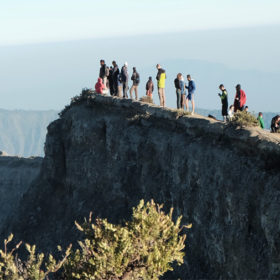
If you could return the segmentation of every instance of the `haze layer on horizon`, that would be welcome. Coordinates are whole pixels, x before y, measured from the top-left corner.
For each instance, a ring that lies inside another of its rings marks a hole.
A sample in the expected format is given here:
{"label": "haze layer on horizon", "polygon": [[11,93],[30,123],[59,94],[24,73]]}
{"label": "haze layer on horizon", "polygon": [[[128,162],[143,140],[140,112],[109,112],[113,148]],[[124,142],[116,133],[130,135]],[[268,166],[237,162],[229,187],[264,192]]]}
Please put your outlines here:
{"label": "haze layer on horizon", "polygon": [[143,0],[139,1],[123,0],[117,1],[113,0],[99,1],[85,0],[81,1],[69,0],[50,0],[46,1],[28,0],[1,1],[0,18],[0,45],[12,45],[74,40],[127,36],[145,34],[154,34],[170,32],[180,32],[196,30],[205,30],[280,24],[279,12],[280,4],[279,0],[211,0],[198,0],[194,1],[176,0]]}
{"label": "haze layer on horizon", "polygon": [[[234,86],[240,82],[247,93],[250,109],[257,111],[278,111],[279,98],[278,83],[280,64],[279,50],[280,46],[280,20],[278,14],[280,2],[272,0],[264,1],[239,0],[229,1],[216,0],[212,1],[200,0],[191,2],[178,0],[145,1],[83,1],[83,5],[75,1],[40,1],[30,0],[26,1],[12,0],[2,5],[0,12],[0,24],[5,27],[0,29],[0,86],[1,108],[10,109],[45,110],[52,109],[61,110],[71,97],[79,93],[83,87],[93,88],[99,71],[99,59],[104,58],[109,66],[114,59],[121,67],[126,60],[129,64],[129,70],[131,75],[132,66],[136,66],[141,76],[140,95],[145,94],[145,83],[149,75],[155,77],[156,73],[155,64],[161,63],[167,72],[167,106],[175,107],[175,97],[173,81],[177,73],[192,74],[197,83],[197,107],[215,109],[221,107],[217,96],[217,84],[224,83],[229,91],[231,101],[234,95]],[[154,100],[158,103],[156,91]]]}

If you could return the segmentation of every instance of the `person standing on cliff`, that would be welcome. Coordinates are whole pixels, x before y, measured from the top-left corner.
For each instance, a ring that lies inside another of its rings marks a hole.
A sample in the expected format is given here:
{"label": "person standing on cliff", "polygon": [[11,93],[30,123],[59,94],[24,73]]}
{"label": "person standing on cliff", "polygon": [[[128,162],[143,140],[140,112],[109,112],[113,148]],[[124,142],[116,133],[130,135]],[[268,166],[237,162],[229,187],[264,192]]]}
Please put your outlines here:
{"label": "person standing on cliff", "polygon": [[113,88],[114,92],[113,94],[114,96],[118,96],[118,81],[120,72],[117,64],[116,61],[113,61],[112,63],[113,67],[112,76],[113,84]]}
{"label": "person standing on cliff", "polygon": [[152,80],[152,76],[151,78],[150,76],[146,84],[146,95],[151,98],[153,97],[154,85]]}
{"label": "person standing on cliff", "polygon": [[109,74],[108,79],[109,83],[110,95],[113,96],[114,94],[114,89],[113,74],[113,68],[112,65],[109,69]]}
{"label": "person standing on cliff", "polygon": [[186,100],[186,107],[187,111],[189,111],[188,107],[189,105],[189,101],[191,101],[192,107],[192,111],[191,113],[193,116],[195,109],[194,95],[196,88],[195,82],[192,79],[190,74],[188,74],[187,77],[188,82],[188,86],[185,87],[188,89],[188,94]]}
{"label": "person standing on cliff", "polygon": [[234,102],[234,112],[238,111],[236,110],[243,111],[246,101],[246,96],[245,91],[241,89],[241,85],[239,83],[236,87],[236,94]]}
{"label": "person standing on cliff", "polygon": [[222,83],[219,87],[220,91],[221,89],[222,95],[221,93],[217,94],[220,96],[222,104],[222,114],[224,122],[226,122],[228,118],[228,95],[227,91]]}
{"label": "person standing on cliff", "polygon": [[101,78],[104,85],[108,84],[107,83],[107,79],[106,70],[107,68],[104,60],[102,58],[100,61],[100,65],[99,78]]}
{"label": "person standing on cliff", "polygon": [[123,89],[123,98],[128,98],[127,92],[128,90],[128,63],[126,62],[125,61],[124,65],[121,70],[121,77]]}
{"label": "person standing on cliff", "polygon": [[122,79],[122,75],[120,72],[117,77],[117,84],[118,82],[117,87],[118,90],[116,96],[120,98],[123,97],[123,86]]}
{"label": "person standing on cliff", "polygon": [[174,85],[176,90],[177,104],[177,109],[181,109],[182,107],[182,97],[180,85],[180,77],[183,75],[180,73],[178,73],[177,76],[174,81]]}
{"label": "person standing on cliff", "polygon": [[165,107],[165,86],[166,74],[164,69],[162,69],[160,64],[157,64],[156,67],[158,70],[157,76],[156,77],[158,84],[158,93],[160,102],[160,106]]}
{"label": "person standing on cliff", "polygon": [[263,129],[264,129],[264,125],[263,116],[262,112],[259,112],[257,120],[258,120],[259,126]]}
{"label": "person standing on cliff", "polygon": [[130,90],[130,98],[133,99],[133,90],[135,93],[135,99],[138,100],[138,88],[140,81],[140,76],[136,69],[136,67],[133,67],[133,73],[131,77],[131,79],[133,82],[133,84]]}

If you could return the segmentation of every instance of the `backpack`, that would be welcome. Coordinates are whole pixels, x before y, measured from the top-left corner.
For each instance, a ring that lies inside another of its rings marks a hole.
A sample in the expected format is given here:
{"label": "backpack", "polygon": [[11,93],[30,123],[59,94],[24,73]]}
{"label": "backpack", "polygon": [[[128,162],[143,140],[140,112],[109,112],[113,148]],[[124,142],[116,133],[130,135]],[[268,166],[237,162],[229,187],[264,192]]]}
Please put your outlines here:
{"label": "backpack", "polygon": [[138,73],[136,75],[135,81],[138,85],[140,82],[140,77]]}

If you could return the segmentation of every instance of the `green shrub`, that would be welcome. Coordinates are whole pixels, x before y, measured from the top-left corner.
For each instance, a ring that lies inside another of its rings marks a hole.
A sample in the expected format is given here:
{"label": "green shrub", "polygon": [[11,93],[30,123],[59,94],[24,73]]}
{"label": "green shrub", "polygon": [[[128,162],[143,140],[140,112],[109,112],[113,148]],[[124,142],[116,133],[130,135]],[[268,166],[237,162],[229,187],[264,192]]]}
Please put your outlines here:
{"label": "green shrub", "polygon": [[[167,216],[162,210],[163,205],[157,205],[152,201],[145,204],[142,199],[139,205],[133,209],[132,221],[124,223],[124,226],[111,224],[105,219],[96,219],[95,225],[92,221],[92,214],[81,226],[76,222],[77,228],[84,233],[86,239],[78,242],[80,248],[75,251],[71,251],[71,245],[68,247],[62,260],[57,262],[51,254],[46,261],[43,253],[37,255],[35,245],[31,246],[26,243],[26,248],[29,254],[26,261],[22,262],[14,252],[21,246],[22,242],[18,243],[11,251],[8,251],[7,246],[13,239],[12,233],[8,239],[4,239],[4,250],[0,250],[0,280],[41,280],[48,279],[49,274],[57,272],[56,276],[60,279],[79,279],[83,280],[104,279],[108,280],[123,279],[149,279],[153,280],[157,279],[169,270],[173,270],[172,265],[177,262],[180,266],[183,262],[186,235],[179,235],[184,227],[190,228],[191,225],[180,227],[182,217],[178,218],[175,223],[172,220],[173,209],[172,208]],[[62,265],[65,270],[61,271]]]}
{"label": "green shrub", "polygon": [[252,114],[250,112],[242,111],[237,111],[234,115],[231,121],[231,125],[232,124],[236,126],[244,127],[257,126],[259,125],[258,122],[257,118]]}
{"label": "green shrub", "polygon": [[[61,261],[57,262],[51,254],[48,258],[46,261],[43,253],[39,254],[36,254],[36,245],[31,246],[28,244],[25,245],[29,255],[25,263],[14,254],[17,249],[21,246],[22,242],[20,242],[10,251],[8,251],[7,246],[11,242],[13,238],[13,233],[8,238],[4,240],[4,250],[0,250],[0,279],[7,280],[41,280],[48,279],[48,275],[51,273],[54,273],[58,271],[66,260],[70,253],[71,249],[71,244],[66,251],[65,256]],[[44,266],[44,269],[41,267]]]}
{"label": "green shrub", "polygon": [[[85,240],[79,242],[80,248],[71,254],[64,266],[65,270],[65,279],[106,279],[110,280],[117,279],[157,279],[167,271],[172,270],[171,264],[176,262],[180,265],[183,261],[186,235],[179,235],[183,227],[180,227],[181,217],[177,219],[176,224],[172,220],[172,208],[167,216],[162,210],[163,205],[157,205],[152,201],[145,204],[143,199],[136,208],[133,208],[132,220],[123,226],[119,225],[114,225],[105,220],[97,219],[95,224],[93,224],[91,215],[82,225],[76,224],[77,228],[85,234]],[[189,224],[188,228],[192,227]]]}

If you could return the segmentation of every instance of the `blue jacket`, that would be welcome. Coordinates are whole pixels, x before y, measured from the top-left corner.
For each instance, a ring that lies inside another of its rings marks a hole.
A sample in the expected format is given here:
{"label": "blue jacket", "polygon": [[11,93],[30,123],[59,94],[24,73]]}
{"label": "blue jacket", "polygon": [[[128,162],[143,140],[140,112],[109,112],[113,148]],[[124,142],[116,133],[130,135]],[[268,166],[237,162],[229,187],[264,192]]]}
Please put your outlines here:
{"label": "blue jacket", "polygon": [[190,94],[194,93],[196,88],[195,84],[193,80],[190,80],[187,87],[186,88],[188,89],[188,93]]}

